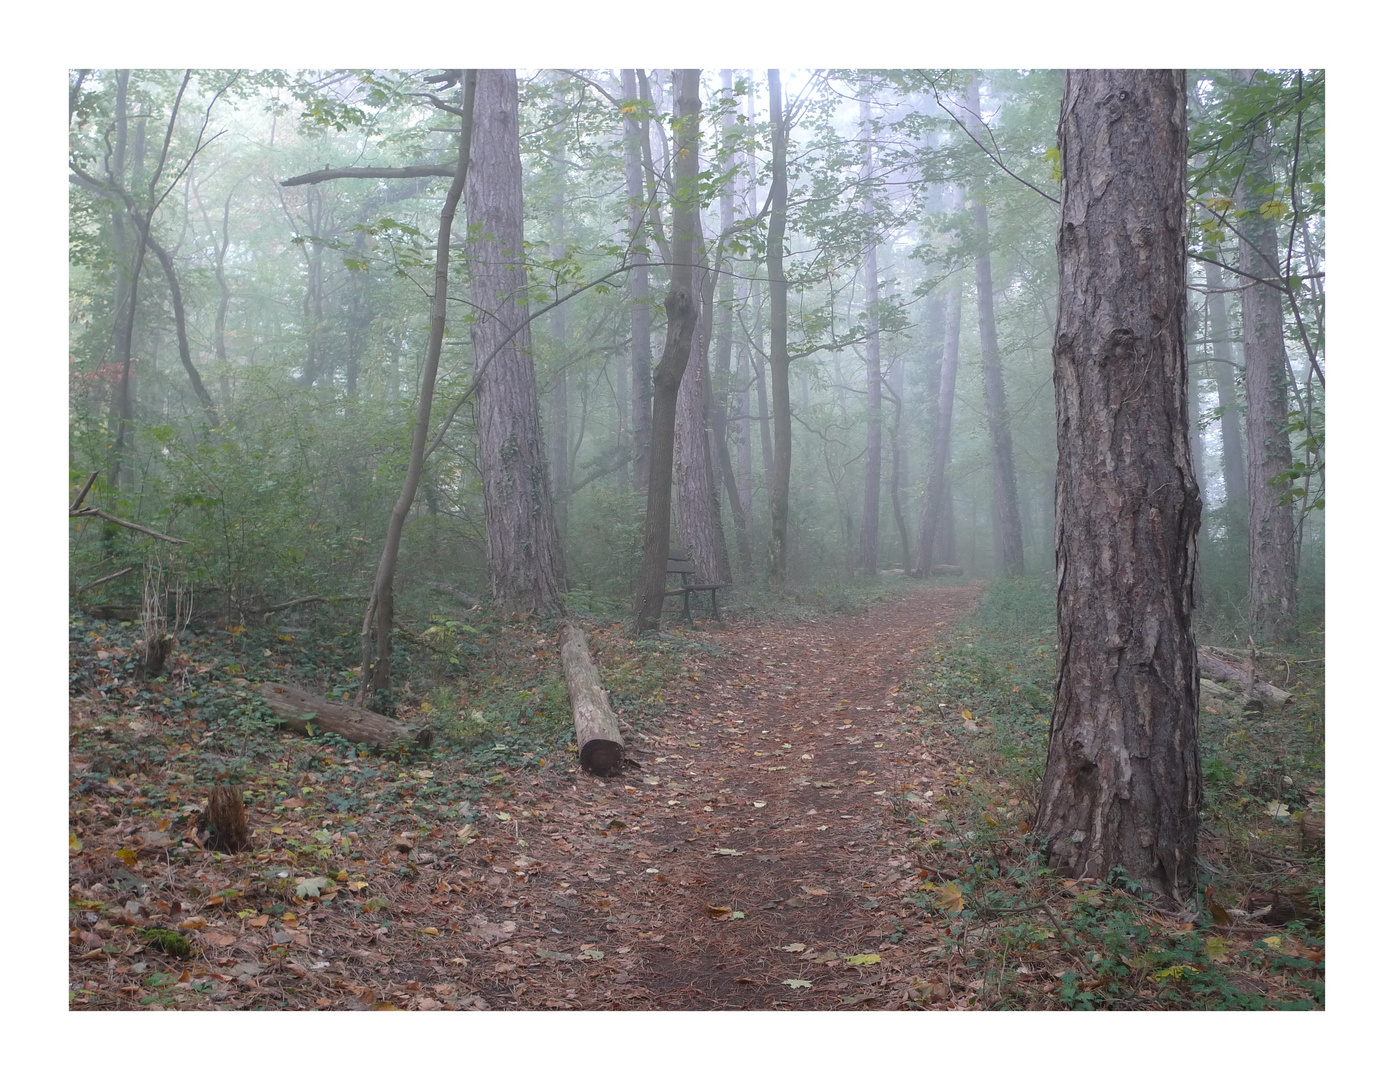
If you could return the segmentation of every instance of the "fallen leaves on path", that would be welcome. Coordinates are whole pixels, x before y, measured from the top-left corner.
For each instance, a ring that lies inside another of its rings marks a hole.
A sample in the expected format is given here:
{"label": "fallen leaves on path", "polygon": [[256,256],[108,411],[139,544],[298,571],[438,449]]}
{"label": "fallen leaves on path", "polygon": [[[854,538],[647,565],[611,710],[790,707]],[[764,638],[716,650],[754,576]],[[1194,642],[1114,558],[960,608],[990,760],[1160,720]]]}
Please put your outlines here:
{"label": "fallen leaves on path", "polygon": [[[329,785],[310,770],[250,809],[256,850],[230,858],[192,850],[167,866],[164,852],[190,843],[176,824],[181,800],[196,809],[196,792],[176,793],[163,829],[129,796],[108,791],[76,797],[69,847],[74,910],[73,971],[89,1007],[128,1007],[158,1000],[177,1007],[815,1009],[968,1003],[931,919],[904,901],[923,884],[907,831],[896,824],[896,801],[929,802],[967,768],[928,739],[917,708],[899,698],[936,635],[972,609],[977,588],[921,588],[859,614],[805,623],[736,623],[699,632],[706,645],[663,692],[664,713],[633,731],[626,747],[639,766],[608,782],[566,766],[530,771],[500,769],[496,785],[462,827],[448,794],[452,763],[437,756],[429,770],[365,760],[334,785],[345,792],[366,778],[397,802],[347,814],[335,810]],[[179,924],[197,947],[191,961],[161,961],[141,946],[140,927]],[[621,627],[594,634],[601,661],[625,652]],[[933,885],[940,910],[962,910],[962,897],[952,882]],[[344,867],[338,874],[294,872],[300,863]]]}

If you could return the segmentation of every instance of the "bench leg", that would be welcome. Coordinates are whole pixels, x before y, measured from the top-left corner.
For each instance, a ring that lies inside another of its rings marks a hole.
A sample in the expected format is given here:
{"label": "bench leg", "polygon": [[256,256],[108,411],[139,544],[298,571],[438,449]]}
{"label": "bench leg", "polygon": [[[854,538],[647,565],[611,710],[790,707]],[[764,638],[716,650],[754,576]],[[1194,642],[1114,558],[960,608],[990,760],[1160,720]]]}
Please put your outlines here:
{"label": "bench leg", "polygon": [[690,609],[690,602],[691,590],[684,590],[683,597],[684,615],[686,622],[689,626],[693,625],[693,621]]}

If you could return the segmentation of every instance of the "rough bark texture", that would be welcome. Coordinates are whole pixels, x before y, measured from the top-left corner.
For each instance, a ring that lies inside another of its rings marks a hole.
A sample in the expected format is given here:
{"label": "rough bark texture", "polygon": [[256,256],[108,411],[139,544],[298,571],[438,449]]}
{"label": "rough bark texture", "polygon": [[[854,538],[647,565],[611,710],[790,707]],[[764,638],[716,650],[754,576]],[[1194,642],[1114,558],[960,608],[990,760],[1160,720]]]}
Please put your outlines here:
{"label": "rough bark texture", "polygon": [[[1001,369],[995,321],[991,267],[990,237],[984,189],[980,185],[974,194],[973,207],[976,254],[977,305],[993,483],[994,525],[1000,567],[1009,575],[1018,576],[1025,571],[1021,521],[1005,387]],[[976,79],[970,79],[965,97],[970,129],[984,133],[979,92]],[[985,134],[979,135],[980,141],[987,142]]]}
{"label": "rough bark texture", "polygon": [[196,832],[205,848],[230,853],[239,852],[251,848],[248,820],[241,786],[219,785],[211,789],[207,804],[196,819],[195,826]]}
{"label": "rough bark texture", "polygon": [[414,730],[394,719],[375,712],[338,702],[333,702],[285,685],[264,682],[257,689],[286,727],[300,734],[309,734],[311,724],[320,731],[339,735],[349,741],[382,747],[415,745],[429,748],[434,738],[429,726]]}
{"label": "rough bark texture", "polygon": [[664,306],[667,317],[667,334],[662,358],[654,371],[651,451],[643,553],[636,598],[635,633],[653,630],[659,625],[665,589],[669,542],[675,423],[679,389],[689,358],[699,305],[694,289],[693,260],[697,227],[698,195],[696,182],[698,149],[699,69],[684,69],[674,73],[678,112],[675,136],[675,188],[672,229],[670,283]]}
{"label": "rough bark texture", "polygon": [[486,513],[486,559],[494,602],[505,611],[553,614],[561,610],[562,555],[552,508],[552,493],[542,435],[527,313],[521,164],[519,159],[517,81],[513,70],[481,70],[478,75],[471,164],[465,194],[470,231],[471,296],[476,309],[471,332],[479,378],[477,424]]}
{"label": "rough bark texture", "polygon": [[715,280],[709,268],[703,267],[698,276],[704,280],[700,288],[701,306],[696,328],[692,336],[689,361],[679,390],[675,431],[674,475],[677,491],[677,512],[680,546],[689,552],[698,568],[698,579],[704,583],[729,583],[731,579],[729,561],[722,524],[708,421],[712,398],[708,353],[713,321],[713,291]]}
{"label": "rough bark texture", "polygon": [[[648,261],[644,255],[636,253],[633,259],[633,268],[627,278],[630,301],[631,322],[631,421],[635,451],[634,464],[634,484],[637,491],[647,491],[651,432],[652,352],[650,340],[651,313],[649,299]],[[647,239],[643,234],[645,204],[640,139],[647,138],[646,130],[632,114],[627,114],[625,121],[625,168],[629,234],[637,248],[647,249]],[[639,97],[634,69],[622,69],[622,93],[631,101]]]}
{"label": "rough bark texture", "polygon": [[[1290,481],[1273,482],[1292,467],[1288,417],[1288,363],[1283,336],[1283,299],[1277,289],[1251,279],[1280,277],[1275,224],[1258,209],[1271,198],[1272,172],[1267,131],[1256,133],[1249,146],[1249,159],[1241,181],[1240,270],[1246,275],[1240,295],[1246,375],[1247,473],[1249,524],[1249,613],[1251,630],[1256,640],[1287,640],[1292,636],[1297,600],[1297,565],[1294,521]],[[1238,72],[1236,81],[1249,81],[1254,72]]]}
{"label": "rough bark texture", "polygon": [[583,631],[569,622],[561,630],[561,658],[573,712],[580,763],[586,771],[603,776],[616,776],[621,772],[624,758],[624,746],[617,719],[611,709],[598,670],[590,656],[587,639]]}
{"label": "rough bark texture", "polygon": [[1059,132],[1063,177],[1059,235],[1060,305],[1054,348],[1059,461],[1055,494],[1059,651],[1056,699],[1036,830],[1045,841],[1050,864],[1070,876],[1103,879],[1119,864],[1136,883],[1180,903],[1194,892],[1200,788],[1196,727],[1199,696],[1196,648],[1190,624],[1199,503],[1188,446],[1185,353],[1185,220],[1186,142],[1184,73],[1176,71],[1067,71]]}

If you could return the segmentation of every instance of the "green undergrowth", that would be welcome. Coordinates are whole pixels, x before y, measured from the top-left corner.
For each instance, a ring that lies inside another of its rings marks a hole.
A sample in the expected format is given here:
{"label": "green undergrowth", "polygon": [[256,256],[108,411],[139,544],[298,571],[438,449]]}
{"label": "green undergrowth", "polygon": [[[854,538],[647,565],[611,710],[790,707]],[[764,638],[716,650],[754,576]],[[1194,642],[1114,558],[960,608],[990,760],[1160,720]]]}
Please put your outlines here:
{"label": "green undergrowth", "polygon": [[966,992],[977,1007],[1003,1009],[1311,1009],[1324,1007],[1324,862],[1319,852],[1304,850],[1301,818],[1320,811],[1322,799],[1322,663],[1300,664],[1274,654],[1261,659],[1262,677],[1288,688],[1294,697],[1284,706],[1235,708],[1209,694],[1203,696],[1200,731],[1204,792],[1199,882],[1193,902],[1180,912],[1157,904],[1116,868],[1107,881],[1069,881],[1047,868],[1030,830],[1046,752],[1055,678],[1054,593],[1049,580],[992,581],[971,618],[933,642],[909,690],[925,728],[924,741],[949,760],[929,794],[898,803],[899,820],[912,835],[923,882],[907,898],[941,934],[935,950],[949,957],[961,985],[918,987],[919,1000],[928,1007]]}

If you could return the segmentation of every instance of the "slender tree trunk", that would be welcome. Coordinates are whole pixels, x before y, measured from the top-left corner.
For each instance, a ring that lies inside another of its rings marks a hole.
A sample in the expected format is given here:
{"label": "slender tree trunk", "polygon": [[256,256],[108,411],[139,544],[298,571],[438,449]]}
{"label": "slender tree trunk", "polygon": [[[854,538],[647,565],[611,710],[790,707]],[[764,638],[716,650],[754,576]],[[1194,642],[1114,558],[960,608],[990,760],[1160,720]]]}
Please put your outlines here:
{"label": "slender tree trunk", "polygon": [[[627,281],[629,291],[631,319],[631,424],[635,449],[634,472],[635,491],[646,491],[648,486],[650,444],[651,440],[652,354],[650,339],[651,313],[649,299],[648,260],[636,251]],[[647,248],[647,239],[644,234],[645,198],[642,170],[644,157],[639,140],[647,140],[647,122],[641,124],[631,112],[625,118],[625,169],[629,235],[636,248]],[[632,101],[639,97],[634,69],[623,69],[621,73],[624,96]]]}
{"label": "slender tree trunk", "polygon": [[1059,653],[1055,705],[1036,827],[1050,864],[1071,877],[1104,880],[1116,865],[1141,886],[1182,905],[1193,898],[1200,798],[1197,728],[1199,679],[1191,619],[1199,503],[1188,447],[1185,361],[1186,151],[1185,83],[1182,71],[1067,71],[1058,140],[1063,178],[1059,234],[1060,306],[1054,349],[1059,452],[1056,511]]}
{"label": "slender tree trunk", "polygon": [[[875,576],[878,570],[882,447],[882,395],[878,305],[879,301],[879,274],[873,201],[868,190],[863,198],[862,214],[871,224],[871,235],[864,266],[867,313],[866,368],[867,403],[867,428],[859,557],[859,567],[866,574]],[[864,99],[861,104],[861,121],[863,128],[863,183],[869,185],[873,172],[870,101]]]}
{"label": "slender tree trunk", "polygon": [[698,315],[698,299],[694,287],[693,266],[699,204],[697,184],[700,106],[698,69],[681,69],[674,73],[677,114],[675,118],[676,154],[669,289],[665,301],[667,332],[662,358],[653,373],[652,435],[643,552],[636,598],[635,633],[642,633],[658,628],[665,589],[669,541],[675,424],[679,390],[690,355],[693,334]]}
{"label": "slender tree trunk", "polygon": [[1218,402],[1221,412],[1222,467],[1225,486],[1226,510],[1238,510],[1241,522],[1247,511],[1247,488],[1241,420],[1235,387],[1235,354],[1231,342],[1232,331],[1221,269],[1212,263],[1205,263],[1207,296],[1206,301],[1212,355],[1216,361],[1210,365],[1218,390]]}
{"label": "slender tree trunk", "polygon": [[934,564],[935,540],[944,503],[945,475],[951,450],[951,435],[959,350],[962,302],[962,286],[956,275],[949,285],[943,354],[937,400],[937,420],[920,520],[914,577],[926,577]]}
{"label": "slender tree trunk", "polygon": [[[554,511],[558,535],[564,538],[567,530],[570,482],[570,462],[568,426],[568,379],[569,345],[565,305],[559,305],[548,312],[549,328],[554,350],[554,368],[551,382],[550,460]],[[553,197],[552,210],[553,241],[550,254],[553,260],[559,260],[565,255],[565,202],[564,173],[556,178],[558,187]],[[554,92],[556,103],[560,105],[560,90]]]}
{"label": "slender tree trunk", "polygon": [[[1271,198],[1272,174],[1269,136],[1266,131],[1255,134],[1249,145],[1249,159],[1241,181],[1240,270],[1246,277],[1240,294],[1245,365],[1249,522],[1249,617],[1254,639],[1287,641],[1292,638],[1297,605],[1297,565],[1291,484],[1286,475],[1292,466],[1289,430],[1288,362],[1283,335],[1283,300],[1277,288],[1251,280],[1255,277],[1273,279],[1280,276],[1275,224],[1259,210]],[[1236,72],[1235,82],[1252,80],[1254,71]]]}
{"label": "slender tree trunk", "polygon": [[904,363],[902,358],[896,357],[892,361],[888,375],[889,390],[892,395],[894,408],[893,421],[890,434],[891,448],[890,452],[892,471],[890,483],[890,492],[901,552],[900,566],[907,574],[912,568],[908,529],[904,513],[904,498],[906,459],[904,451],[903,427]]}
{"label": "slender tree trunk", "polygon": [[[977,305],[993,482],[995,532],[1001,568],[1010,576],[1020,576],[1025,570],[1021,520],[1005,389],[1000,363],[994,312],[990,241],[985,188],[980,184],[974,192],[973,207],[976,254]],[[986,129],[981,120],[981,107],[977,79],[971,78],[964,101],[969,111],[969,125],[983,142]]]}
{"label": "slender tree trunk", "polygon": [[361,632],[362,659],[358,699],[361,704],[369,687],[382,708],[391,687],[392,628],[394,611],[393,584],[405,521],[413,503],[424,466],[424,455],[445,328],[448,295],[450,238],[454,218],[469,171],[476,90],[476,72],[467,72],[461,90],[462,122],[458,145],[456,172],[441,211],[437,239],[434,283],[427,359],[423,368],[408,466],[401,491],[389,517],[387,534]]}
{"label": "slender tree trunk", "polygon": [[543,440],[527,313],[527,282],[516,73],[510,69],[479,71],[472,158],[465,195],[471,233],[471,293],[476,312],[471,333],[478,376],[477,425],[486,514],[486,560],[494,603],[506,611],[546,615],[561,612],[562,557]]}
{"label": "slender tree trunk", "polygon": [[177,348],[181,363],[188,376],[195,395],[204,409],[210,425],[215,428],[219,426],[218,415],[212,399],[205,387],[198,371],[193,362],[189,345],[182,293],[171,257],[167,251],[147,233],[145,239],[147,247],[154,253],[163,270],[170,293],[176,333]]}
{"label": "slender tree trunk", "polygon": [[224,413],[230,415],[232,407],[232,384],[226,347],[226,325],[231,296],[231,291],[226,277],[225,264],[226,253],[230,242],[229,226],[230,208],[234,192],[229,192],[224,205],[221,239],[215,262],[215,275],[219,290],[219,301],[214,323],[214,346],[217,363],[220,392]]}
{"label": "slender tree trunk", "polygon": [[[720,274],[718,290],[719,302],[715,311],[715,358],[711,389],[711,444],[725,487],[735,529],[741,578],[748,579],[753,571],[753,557],[747,517],[729,447],[729,403],[732,399],[731,384],[731,365],[733,346],[734,281],[727,261],[723,256],[715,268]],[[734,194],[728,181],[723,187],[720,199],[720,219],[721,239],[717,250],[724,253],[725,241],[734,228]],[[722,69],[723,90],[731,91],[733,74],[731,69]],[[723,116],[723,133],[727,135],[735,123],[729,112]]]}
{"label": "slender tree trunk", "polygon": [[942,564],[958,564],[956,541],[954,500],[951,480],[945,477],[938,505],[937,524],[934,530],[934,555]]}
{"label": "slender tree trunk", "polygon": [[784,246],[787,211],[787,119],[784,114],[779,69],[768,69],[772,130],[772,150],[770,212],[767,247],[767,271],[770,294],[770,345],[769,352],[771,383],[770,408],[773,424],[773,459],[769,485],[772,542],[770,576],[775,585],[783,585],[787,579],[789,539],[788,529],[792,447],[792,431],[789,374],[791,361],[788,352],[788,285],[784,268]]}

